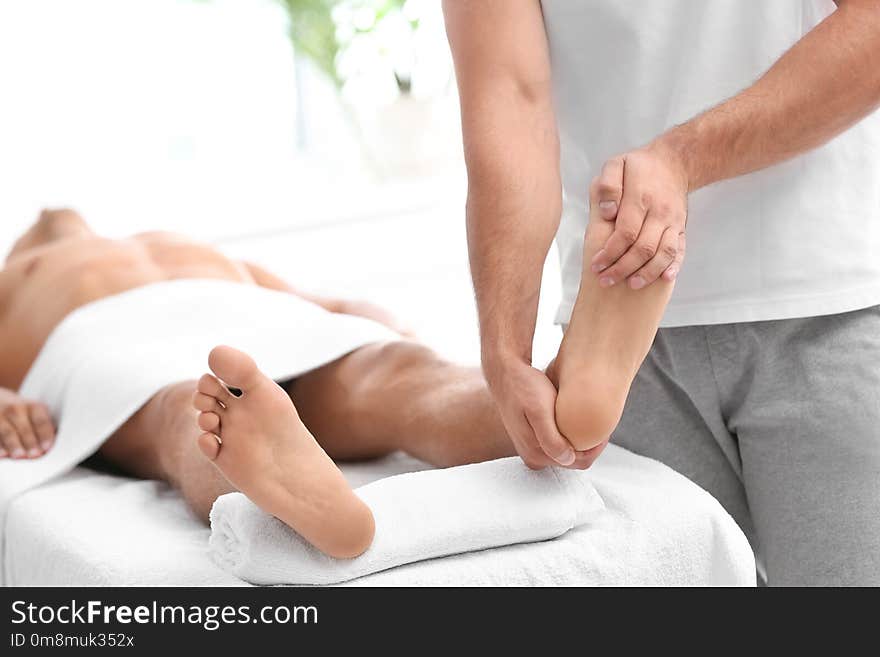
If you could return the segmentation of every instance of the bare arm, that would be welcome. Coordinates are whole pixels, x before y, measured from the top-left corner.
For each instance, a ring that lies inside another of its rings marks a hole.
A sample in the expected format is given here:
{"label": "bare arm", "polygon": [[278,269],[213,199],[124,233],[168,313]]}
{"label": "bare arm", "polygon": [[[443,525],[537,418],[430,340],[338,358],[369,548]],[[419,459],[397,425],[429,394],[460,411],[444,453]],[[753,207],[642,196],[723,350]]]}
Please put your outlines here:
{"label": "bare arm", "polygon": [[841,0],[839,9],[800,40],[755,84],[736,96],[670,132],[665,139],[682,153],[691,191],[712,183],[768,167],[820,146],[850,127],[880,106],[880,4],[874,0]]}
{"label": "bare arm", "polygon": [[286,281],[262,267],[249,262],[242,262],[242,264],[258,286],[277,291],[286,292],[294,295],[316,304],[331,312],[337,313],[342,312],[342,308],[345,302],[341,299],[326,297],[314,294],[295,288]]}
{"label": "bare arm", "polygon": [[[658,232],[643,229],[657,221],[684,232],[683,198],[690,192],[703,186],[765,168],[807,152],[822,145],[880,107],[880,4],[874,0],[840,0],[838,9],[785,53],[755,84],[730,99],[663,134],[646,147],[622,156],[623,166],[607,168],[603,176],[604,201],[612,207],[605,218],[617,218],[616,230],[594,262],[594,270],[618,282],[633,275],[646,261],[651,244],[634,245],[645,235]],[[665,206],[679,212],[679,217],[652,215],[652,210]],[[653,202],[642,207],[635,201],[646,196]],[[651,180],[665,183],[664,189]]]}
{"label": "bare arm", "polygon": [[249,263],[241,263],[252,277],[258,286],[295,295],[322,307],[330,312],[367,318],[382,324],[406,337],[415,337],[412,328],[388,311],[370,302],[322,296],[307,292],[294,287],[284,280],[260,266]]}
{"label": "bare arm", "polygon": [[16,392],[0,388],[0,458],[26,459],[37,458],[45,454],[54,445],[55,429],[48,409],[44,404],[23,399]]}
{"label": "bare arm", "polygon": [[508,352],[530,362],[543,264],[559,222],[561,198],[558,138],[551,99],[549,54],[538,0],[491,0],[483,2],[448,0],[444,4],[448,35],[453,54],[460,93],[463,134],[468,176],[467,223],[470,260],[479,313],[484,357],[492,358],[499,352]]}
{"label": "bare arm", "polygon": [[545,375],[531,367],[532,345],[544,262],[560,220],[561,198],[558,139],[552,102],[549,54],[539,0],[445,0],[443,4],[448,37],[452,51],[460,94],[463,136],[468,176],[467,227],[470,263],[479,315],[483,368],[517,450],[528,464],[539,467],[555,461],[570,466],[575,456],[554,422],[555,389]]}

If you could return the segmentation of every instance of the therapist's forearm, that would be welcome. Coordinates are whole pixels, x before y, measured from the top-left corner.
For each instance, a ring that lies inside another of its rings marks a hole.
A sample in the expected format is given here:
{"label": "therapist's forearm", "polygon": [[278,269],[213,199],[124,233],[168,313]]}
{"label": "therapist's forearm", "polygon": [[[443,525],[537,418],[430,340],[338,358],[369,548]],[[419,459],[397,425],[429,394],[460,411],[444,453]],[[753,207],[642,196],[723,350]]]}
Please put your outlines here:
{"label": "therapist's forearm", "polygon": [[442,6],[459,89],[464,150],[468,176],[467,222],[470,263],[479,315],[483,365],[491,385],[504,376],[505,365],[531,364],[532,346],[544,261],[560,220],[561,198],[558,137],[552,99],[552,82],[549,52],[539,0],[481,0],[477,2],[445,0]]}
{"label": "therapist's forearm", "polygon": [[[558,167],[558,146],[551,107],[533,109],[524,106],[520,111],[494,112],[493,124],[471,125],[465,128],[469,183],[467,206],[467,230],[471,270],[479,315],[484,363],[490,370],[494,360],[512,356],[531,363],[533,337],[544,262],[559,223],[561,208],[561,186]],[[498,122],[511,124],[506,131]]]}
{"label": "therapist's forearm", "polygon": [[746,174],[779,163],[820,146],[853,125],[880,106],[880,3],[873,0],[849,0],[796,44],[755,84],[736,96],[661,136],[656,143],[678,154],[686,170],[689,192],[722,180]]}

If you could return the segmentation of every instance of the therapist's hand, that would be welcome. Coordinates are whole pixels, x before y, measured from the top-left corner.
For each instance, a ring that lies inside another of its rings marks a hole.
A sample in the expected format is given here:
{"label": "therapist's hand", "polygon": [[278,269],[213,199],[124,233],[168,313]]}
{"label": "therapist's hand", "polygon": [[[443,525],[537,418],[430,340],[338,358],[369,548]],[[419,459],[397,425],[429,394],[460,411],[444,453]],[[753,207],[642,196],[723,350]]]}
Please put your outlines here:
{"label": "therapist's hand", "polygon": [[600,175],[593,181],[598,195],[600,216],[605,220],[615,222],[615,230],[589,264],[592,272],[599,277],[600,287],[607,287],[624,283],[635,289],[640,289],[662,278],[671,282],[677,275],[684,257],[687,210],[688,178],[681,157],[677,150],[665,144],[661,139],[647,146],[613,158],[605,164]]}
{"label": "therapist's hand", "polygon": [[517,452],[527,466],[533,469],[540,469],[550,466],[562,466],[575,469],[587,469],[602,449],[585,452],[576,452],[568,441],[558,430],[555,420],[556,388],[546,374],[518,357],[502,357],[491,364],[483,364],[493,397],[499,410],[505,427]]}

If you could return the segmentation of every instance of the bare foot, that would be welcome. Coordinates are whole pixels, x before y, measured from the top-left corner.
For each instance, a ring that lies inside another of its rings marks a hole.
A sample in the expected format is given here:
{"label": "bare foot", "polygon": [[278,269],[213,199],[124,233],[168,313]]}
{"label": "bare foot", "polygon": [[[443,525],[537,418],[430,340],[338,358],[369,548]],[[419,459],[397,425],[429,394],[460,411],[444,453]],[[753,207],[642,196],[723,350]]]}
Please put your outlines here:
{"label": "bare foot", "polygon": [[48,410],[44,404],[26,401],[16,393],[0,388],[0,458],[29,459],[41,457],[53,446],[55,438],[55,430]]}
{"label": "bare foot", "polygon": [[[284,390],[259,371],[253,359],[232,347],[219,346],[209,355],[209,366],[216,376],[207,373],[200,379],[193,400],[194,407],[199,411],[198,424],[204,433],[198,439],[199,447],[231,483],[262,509],[283,521],[320,550],[335,558],[352,558],[366,550],[372,541],[374,527],[372,513],[353,492],[338,469],[302,423],[292,401]],[[233,395],[226,386],[241,390],[241,396]]]}
{"label": "bare foot", "polygon": [[634,290],[624,283],[601,289],[597,276],[588,269],[593,256],[604,244],[614,229],[614,223],[605,220],[592,210],[584,246],[584,268],[579,293],[559,353],[547,374],[559,389],[556,406],[556,419],[559,430],[572,444],[576,450],[588,450],[607,440],[619,422],[631,384],[652,343],[675,284],[660,279],[646,288]]}

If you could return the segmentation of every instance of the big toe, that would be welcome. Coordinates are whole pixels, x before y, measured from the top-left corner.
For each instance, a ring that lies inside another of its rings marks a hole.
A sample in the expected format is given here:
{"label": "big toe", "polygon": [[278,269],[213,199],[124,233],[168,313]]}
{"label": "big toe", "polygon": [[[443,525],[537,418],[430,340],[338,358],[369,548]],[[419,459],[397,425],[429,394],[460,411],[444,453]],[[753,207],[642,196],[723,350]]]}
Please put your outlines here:
{"label": "big toe", "polygon": [[248,355],[238,350],[228,346],[217,346],[210,352],[208,361],[210,369],[223,381],[228,385],[246,391],[255,387],[268,379],[259,370],[254,360]]}

